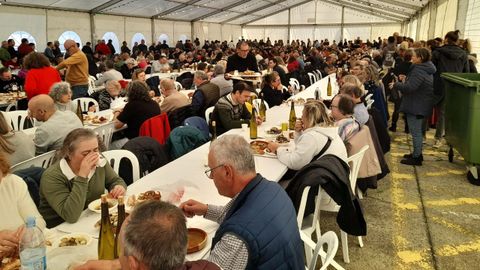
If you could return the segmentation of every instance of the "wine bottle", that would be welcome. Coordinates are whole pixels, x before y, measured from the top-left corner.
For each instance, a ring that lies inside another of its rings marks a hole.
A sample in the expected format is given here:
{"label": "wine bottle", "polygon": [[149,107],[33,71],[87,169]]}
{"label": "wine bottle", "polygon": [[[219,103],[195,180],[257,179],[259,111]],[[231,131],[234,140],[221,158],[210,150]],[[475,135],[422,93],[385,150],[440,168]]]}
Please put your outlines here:
{"label": "wine bottle", "polygon": [[327,96],[331,97],[332,95],[332,89],[330,77],[328,77],[327,93]]}
{"label": "wine bottle", "polygon": [[126,217],[125,212],[124,196],[120,196],[118,197],[118,201],[117,210],[118,210],[117,223],[115,236],[114,253],[114,257],[117,258],[122,254],[121,246],[119,245],[120,231],[122,225]]}
{"label": "wine bottle", "polygon": [[320,96],[319,94],[320,90],[318,86],[315,91],[315,100],[319,100]]}
{"label": "wine bottle", "polygon": [[259,114],[262,119],[263,122],[267,121],[266,120],[266,107],[264,99],[263,93],[259,94],[261,95],[261,101],[259,110]]}
{"label": "wine bottle", "polygon": [[253,106],[252,111],[252,113],[250,121],[250,139],[257,139],[257,131],[256,114],[256,110]]}
{"label": "wine bottle", "polygon": [[212,133],[211,142],[212,142],[217,139],[216,123],[216,121],[212,121],[211,123]]}
{"label": "wine bottle", "polygon": [[291,105],[291,107],[289,117],[289,128],[290,130],[294,130],[295,126],[296,119],[296,115],[294,106],[294,102],[292,100]]}
{"label": "wine bottle", "polygon": [[103,194],[101,197],[101,222],[99,235],[98,246],[98,260],[111,260],[115,258],[114,253],[115,240],[112,225],[110,221],[109,213],[109,209],[107,199],[107,194]]}
{"label": "wine bottle", "polygon": [[83,114],[81,106],[81,104],[80,100],[77,100],[77,106],[76,113],[80,120],[83,126],[84,119],[83,118]]}

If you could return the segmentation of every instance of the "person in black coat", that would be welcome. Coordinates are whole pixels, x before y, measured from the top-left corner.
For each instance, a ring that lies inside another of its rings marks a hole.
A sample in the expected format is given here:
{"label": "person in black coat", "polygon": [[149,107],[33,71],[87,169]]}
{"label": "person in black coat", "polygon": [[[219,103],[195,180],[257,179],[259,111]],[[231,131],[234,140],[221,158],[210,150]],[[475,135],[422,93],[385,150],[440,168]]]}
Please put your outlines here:
{"label": "person in black coat", "polygon": [[282,104],[284,100],[288,99],[292,95],[287,91],[283,90],[283,88],[279,74],[274,71],[273,72],[264,76],[263,81],[263,85],[262,89],[261,94],[263,94],[264,99],[270,107],[277,106]]}
{"label": "person in black coat", "polygon": [[247,70],[253,71],[255,72],[259,72],[256,57],[250,52],[250,48],[247,42],[241,40],[236,47],[237,53],[233,55],[228,58],[227,62],[226,73],[237,70],[239,72],[243,72]]}
{"label": "person in black coat", "polygon": [[424,119],[432,113],[434,95],[433,92],[433,74],[437,71],[431,60],[430,50],[423,48],[416,48],[412,56],[412,65],[406,77],[401,75],[399,77],[400,82],[390,84],[390,86],[399,91],[402,95],[402,101],[400,109],[406,116],[410,132],[412,136],[413,144],[413,153],[409,155],[405,155],[401,162],[403,164],[421,166],[423,161],[422,150],[423,139],[422,128]]}
{"label": "person in black coat", "polygon": [[444,100],[445,92],[445,87],[443,79],[440,75],[444,72],[465,73],[469,73],[470,69],[469,70],[468,56],[466,51],[457,45],[459,38],[459,31],[451,31],[446,34],[444,41],[445,45],[432,51],[432,61],[437,70],[434,76],[434,92],[436,96],[436,111],[437,113],[436,130],[435,136],[436,142],[434,146],[441,146],[441,139],[442,139],[445,127],[445,98]]}

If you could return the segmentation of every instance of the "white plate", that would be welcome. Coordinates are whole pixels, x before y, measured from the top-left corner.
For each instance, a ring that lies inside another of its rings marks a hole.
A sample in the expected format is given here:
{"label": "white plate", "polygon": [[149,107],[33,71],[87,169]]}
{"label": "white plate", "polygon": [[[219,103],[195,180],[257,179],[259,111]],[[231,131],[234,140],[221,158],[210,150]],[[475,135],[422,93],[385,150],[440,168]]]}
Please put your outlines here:
{"label": "white plate", "polygon": [[[89,209],[94,212],[99,213],[101,213],[101,209],[100,207],[101,203],[101,199],[96,199],[98,200],[93,201],[88,205],[88,209]],[[116,199],[107,199],[108,201],[109,202],[113,204],[113,206],[109,208],[109,213],[110,213],[114,210],[116,210],[117,203],[118,203]]]}
{"label": "white plate", "polygon": [[52,248],[63,248],[59,246],[61,242],[62,239],[66,238],[70,238],[74,237],[76,238],[80,237],[85,239],[87,244],[74,246],[71,247],[84,246],[88,246],[92,242],[92,238],[89,234],[83,233],[71,233],[58,238],[52,244]]}

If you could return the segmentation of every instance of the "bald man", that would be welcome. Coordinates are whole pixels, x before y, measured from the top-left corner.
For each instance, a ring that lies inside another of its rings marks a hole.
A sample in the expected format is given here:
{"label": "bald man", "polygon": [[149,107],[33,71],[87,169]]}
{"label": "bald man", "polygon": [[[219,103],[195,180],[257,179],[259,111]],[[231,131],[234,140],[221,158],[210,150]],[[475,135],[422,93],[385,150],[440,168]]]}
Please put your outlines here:
{"label": "bald man", "polygon": [[70,111],[60,111],[56,109],[54,100],[50,96],[43,94],[34,97],[29,101],[28,106],[31,117],[35,118],[38,121],[44,122],[42,125],[38,126],[35,132],[34,142],[36,149],[36,156],[52,150],[56,150],[61,148],[64,139],[69,132],[77,128],[82,128],[83,126],[76,114]]}
{"label": "bald man", "polygon": [[70,56],[59,64],[55,69],[60,70],[67,68],[65,80],[70,83],[72,92],[73,93],[72,98],[73,99],[80,97],[84,97],[88,96],[88,82],[89,78],[88,67],[88,61],[86,56],[78,47],[74,40],[69,39],[64,42],[64,47],[66,51]]}
{"label": "bald man", "polygon": [[191,104],[187,96],[177,91],[173,80],[169,79],[163,79],[160,83],[160,89],[163,96],[165,97],[163,101],[160,106],[161,111],[167,113],[176,109]]}

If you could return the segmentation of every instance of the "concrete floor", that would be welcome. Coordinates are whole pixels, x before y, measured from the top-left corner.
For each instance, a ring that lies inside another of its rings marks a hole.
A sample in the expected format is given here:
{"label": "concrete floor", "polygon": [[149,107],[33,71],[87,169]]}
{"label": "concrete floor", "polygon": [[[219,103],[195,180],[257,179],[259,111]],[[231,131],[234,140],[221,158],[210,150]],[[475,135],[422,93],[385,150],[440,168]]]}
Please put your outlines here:
{"label": "concrete floor", "polygon": [[[417,167],[400,164],[403,155],[410,152],[411,140],[401,127],[396,133],[391,133],[392,142],[391,151],[387,156],[391,172],[388,176],[379,182],[377,190],[369,190],[367,195],[362,201],[369,233],[363,238],[364,248],[359,247],[356,237],[349,236],[350,264],[344,263],[340,244],[335,260],[347,269],[480,269],[480,187],[472,185],[466,180],[466,166],[460,155],[456,152],[453,164],[448,161],[446,146],[439,149],[433,148],[433,131],[428,131],[423,153],[425,161],[422,166]],[[333,230],[340,236],[335,220],[335,214],[322,212],[321,221],[322,232]]]}

